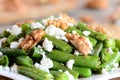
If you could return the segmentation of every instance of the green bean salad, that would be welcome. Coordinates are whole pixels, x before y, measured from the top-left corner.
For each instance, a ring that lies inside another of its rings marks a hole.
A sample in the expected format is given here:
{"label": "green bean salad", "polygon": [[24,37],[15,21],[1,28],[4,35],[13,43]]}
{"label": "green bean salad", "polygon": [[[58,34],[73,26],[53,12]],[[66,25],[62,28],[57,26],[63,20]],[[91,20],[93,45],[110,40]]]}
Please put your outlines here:
{"label": "green bean salad", "polygon": [[76,23],[75,24],[73,19],[67,15],[63,16],[61,16],[61,15],[57,17],[51,16],[45,19],[43,19],[38,21],[24,22],[16,24],[0,33],[0,70],[4,70],[13,72],[21,74],[31,78],[31,79],[38,80],[76,80],[81,77],[88,77],[93,75],[91,74],[103,74],[107,72],[112,71],[118,68],[119,67],[120,59],[120,40],[111,38],[106,34],[99,31],[99,32],[90,28],[85,24],[81,22]]}

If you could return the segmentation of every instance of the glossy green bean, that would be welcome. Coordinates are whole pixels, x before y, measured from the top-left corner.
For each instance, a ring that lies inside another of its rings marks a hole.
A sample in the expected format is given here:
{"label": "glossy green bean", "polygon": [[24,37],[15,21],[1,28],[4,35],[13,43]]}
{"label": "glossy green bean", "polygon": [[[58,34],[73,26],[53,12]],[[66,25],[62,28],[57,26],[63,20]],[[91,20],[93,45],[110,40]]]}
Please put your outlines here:
{"label": "glossy green bean", "polygon": [[75,61],[74,65],[81,67],[86,67],[94,69],[98,68],[99,64],[100,64],[99,57],[93,56],[75,56],[72,54],[66,54],[61,52],[63,51],[54,50],[46,56],[50,57],[49,58],[55,61],[62,62],[62,63],[66,63],[68,60],[72,59],[76,60]]}
{"label": "glossy green bean", "polygon": [[19,66],[18,68],[18,72],[31,78],[35,80],[50,80],[54,78],[51,74],[38,69],[37,68],[31,67]]}
{"label": "glossy green bean", "polygon": [[52,40],[52,42],[55,46],[56,48],[69,53],[70,52],[72,51],[72,47],[68,44],[65,42],[61,40],[56,39],[55,37],[48,35],[44,35],[44,38],[48,38],[51,42]]}
{"label": "glossy green bean", "polygon": [[7,56],[5,55],[1,56],[0,57],[0,65],[7,66],[8,66],[9,62],[9,60]]}
{"label": "glossy green bean", "polygon": [[15,59],[16,64],[23,66],[32,66],[33,64],[33,60],[28,56],[17,56]]}
{"label": "glossy green bean", "polygon": [[25,52],[27,51],[20,49],[16,49],[4,48],[0,48],[0,50],[4,55],[13,56],[25,55],[29,54]]}

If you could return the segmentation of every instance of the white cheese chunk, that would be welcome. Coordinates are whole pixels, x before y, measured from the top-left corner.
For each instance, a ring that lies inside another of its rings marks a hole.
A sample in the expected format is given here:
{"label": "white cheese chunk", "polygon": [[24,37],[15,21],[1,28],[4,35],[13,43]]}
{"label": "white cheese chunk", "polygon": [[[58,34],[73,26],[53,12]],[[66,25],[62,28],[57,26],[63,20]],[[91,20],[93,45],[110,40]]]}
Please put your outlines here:
{"label": "white cheese chunk", "polygon": [[92,33],[89,31],[84,31],[82,33],[86,36],[88,36]]}
{"label": "white cheese chunk", "polygon": [[0,50],[0,56],[4,55],[3,54]]}
{"label": "white cheese chunk", "polygon": [[74,30],[73,29],[72,34],[76,34],[78,33]]}
{"label": "white cheese chunk", "polygon": [[48,59],[46,55],[43,55],[41,62],[40,61],[41,65],[42,65],[48,68],[52,68],[53,66],[53,62],[49,57]]}
{"label": "white cheese chunk", "polygon": [[72,74],[71,74],[67,71],[63,72],[68,75],[69,80],[75,80]]}
{"label": "white cheese chunk", "polygon": [[34,66],[39,69],[46,72],[49,72],[49,68],[48,68],[44,66],[39,64],[40,63],[35,63]]}
{"label": "white cheese chunk", "polygon": [[45,28],[45,26],[44,26],[40,23],[38,22],[33,23],[31,25],[31,29],[41,28]]}
{"label": "white cheese chunk", "polygon": [[74,53],[74,55],[78,56],[79,55],[83,55],[77,50],[75,50]]}
{"label": "white cheese chunk", "polygon": [[43,54],[43,57],[41,61],[40,60],[40,65],[39,63],[35,63],[34,66],[37,68],[46,72],[49,72],[49,68],[52,68],[53,67],[53,63],[51,59],[47,58],[45,54]]}
{"label": "white cheese chunk", "polygon": [[15,63],[10,67],[10,71],[13,72],[17,73],[18,71],[17,72],[18,67]]}
{"label": "white cheese chunk", "polygon": [[10,29],[5,30],[9,32],[13,35],[17,35],[16,36],[22,33],[22,28],[16,25],[13,25],[11,29]]}
{"label": "white cheese chunk", "polygon": [[18,48],[19,44],[19,42],[15,41],[10,43],[10,47],[11,49],[16,48]]}
{"label": "white cheese chunk", "polygon": [[49,52],[51,52],[52,51],[54,46],[53,47],[52,41],[51,41],[46,38],[45,39],[42,45],[45,50]]}
{"label": "white cheese chunk", "polygon": [[102,74],[104,74],[108,73],[106,69],[107,68],[103,68],[102,70]]}
{"label": "white cheese chunk", "polygon": [[107,49],[110,54],[113,54],[114,53],[112,49],[110,48]]}
{"label": "white cheese chunk", "polygon": [[68,42],[68,40],[65,36],[66,32],[65,32],[61,29],[54,26],[55,25],[52,25],[48,26],[45,30],[46,33],[57,38],[58,39],[64,40],[64,41]]}
{"label": "white cheese chunk", "polygon": [[8,39],[6,38],[1,38],[0,41],[0,49],[2,47],[2,43],[6,43],[4,42]]}
{"label": "white cheese chunk", "polygon": [[67,67],[72,70],[73,64],[74,64],[74,60],[72,59],[70,60],[66,63],[66,65]]}

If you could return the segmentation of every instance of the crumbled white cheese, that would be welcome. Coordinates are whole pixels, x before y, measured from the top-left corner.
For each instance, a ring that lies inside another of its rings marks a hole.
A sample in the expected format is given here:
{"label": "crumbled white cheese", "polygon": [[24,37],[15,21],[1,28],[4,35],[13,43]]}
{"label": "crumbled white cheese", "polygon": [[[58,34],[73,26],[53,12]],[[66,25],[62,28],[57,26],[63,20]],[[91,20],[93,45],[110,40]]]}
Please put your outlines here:
{"label": "crumbled white cheese", "polygon": [[0,49],[2,46],[2,41],[0,41]]}
{"label": "crumbled white cheese", "polygon": [[39,69],[46,72],[49,72],[49,68],[48,68],[44,66],[39,64],[40,63],[35,63],[34,66]]}
{"label": "crumbled white cheese", "polygon": [[74,60],[72,59],[70,60],[66,63],[66,65],[67,67],[72,70],[73,64],[74,64]]}
{"label": "crumbled white cheese", "polygon": [[108,73],[107,72],[106,68],[103,68],[102,70],[102,74]]}
{"label": "crumbled white cheese", "polygon": [[1,38],[0,40],[2,43],[6,43],[4,42],[8,39],[4,37],[5,38]]}
{"label": "crumbled white cheese", "polygon": [[22,33],[22,28],[16,25],[13,25],[11,29],[6,29],[6,31],[10,32],[12,34],[17,36],[18,35]]}
{"label": "crumbled white cheese", "polygon": [[40,23],[38,22],[36,22],[31,24],[31,29],[42,28],[44,29],[46,27],[44,26]]}
{"label": "crumbled white cheese", "polygon": [[42,46],[38,45],[37,47],[39,48],[40,52],[41,55],[45,55],[45,51],[43,50]]}
{"label": "crumbled white cheese", "polygon": [[78,33],[74,30],[73,29],[72,34],[76,34]]}
{"label": "crumbled white cheese", "polygon": [[49,52],[51,52],[52,51],[54,46],[53,47],[52,41],[48,40],[48,38],[45,38],[45,39],[42,45],[45,50]]}
{"label": "crumbled white cheese", "polygon": [[86,36],[88,36],[92,33],[89,31],[84,31],[82,33]]}
{"label": "crumbled white cheese", "polygon": [[40,65],[39,63],[35,63],[34,66],[39,69],[44,71],[49,72],[49,68],[52,68],[53,67],[53,63],[51,59],[47,58],[45,54],[43,54],[43,57],[41,61],[40,60]]}
{"label": "crumbled white cheese", "polygon": [[16,48],[18,48],[19,44],[19,42],[15,41],[10,43],[10,47],[11,49]]}
{"label": "crumbled white cheese", "polygon": [[79,55],[83,55],[77,50],[75,50],[74,53],[74,55],[78,56]]}
{"label": "crumbled white cheese", "polygon": [[48,59],[46,55],[43,55],[41,62],[40,61],[41,65],[42,65],[48,68],[52,68],[53,66],[53,62],[49,57]]}
{"label": "crumbled white cheese", "polygon": [[119,67],[119,63],[114,63],[113,66],[114,68],[118,68]]}
{"label": "crumbled white cheese", "polygon": [[4,55],[3,54],[0,50],[0,56]]}
{"label": "crumbled white cheese", "polygon": [[60,70],[57,71],[62,72],[64,71],[60,69]]}
{"label": "crumbled white cheese", "polygon": [[89,53],[92,53],[92,49],[93,50],[92,44],[89,40],[89,38],[86,38],[86,40],[89,45],[90,49]]}
{"label": "crumbled white cheese", "polygon": [[2,47],[2,43],[6,43],[4,42],[8,39],[6,38],[1,38],[0,41],[0,49]]}
{"label": "crumbled white cheese", "polygon": [[24,39],[25,38],[21,38],[17,41],[19,42],[15,41],[10,43],[10,47],[11,49],[15,48],[19,48],[18,47],[20,44]]}
{"label": "crumbled white cheese", "polygon": [[72,23],[67,22],[67,23],[69,27],[74,26]]}
{"label": "crumbled white cheese", "polygon": [[107,51],[111,54],[113,54],[114,53],[112,49],[110,48],[108,48]]}
{"label": "crumbled white cheese", "polygon": [[69,80],[75,80],[72,74],[71,74],[67,71],[63,72],[67,75],[68,75]]}
{"label": "crumbled white cheese", "polygon": [[15,63],[10,67],[10,71],[13,72],[17,73],[18,72],[17,69],[18,67]]}
{"label": "crumbled white cheese", "polygon": [[52,25],[48,26],[45,30],[46,33],[57,38],[58,39],[64,40],[64,41],[68,42],[68,40],[65,36],[66,32],[65,32],[61,29],[54,26],[55,25]]}
{"label": "crumbled white cheese", "polygon": [[7,66],[3,67],[5,66],[0,65],[0,68],[1,70],[10,71],[10,68]]}

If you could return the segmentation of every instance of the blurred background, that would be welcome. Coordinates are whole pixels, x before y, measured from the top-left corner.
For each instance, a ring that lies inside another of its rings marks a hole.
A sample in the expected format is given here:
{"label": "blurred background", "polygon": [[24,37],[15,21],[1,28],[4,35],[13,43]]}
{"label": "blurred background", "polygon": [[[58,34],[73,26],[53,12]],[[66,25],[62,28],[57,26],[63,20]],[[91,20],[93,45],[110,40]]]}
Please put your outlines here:
{"label": "blurred background", "polygon": [[0,30],[1,32],[4,28],[9,27],[15,23],[20,21],[27,20],[31,20],[33,19],[38,20],[46,17],[52,15],[57,15],[60,13],[66,13],[71,16],[75,18],[78,22],[80,20],[88,24],[95,23],[105,25],[101,27],[104,27],[110,31],[115,38],[120,38],[119,36],[115,36],[117,35],[115,34],[119,35],[120,33],[120,0],[0,0]]}

